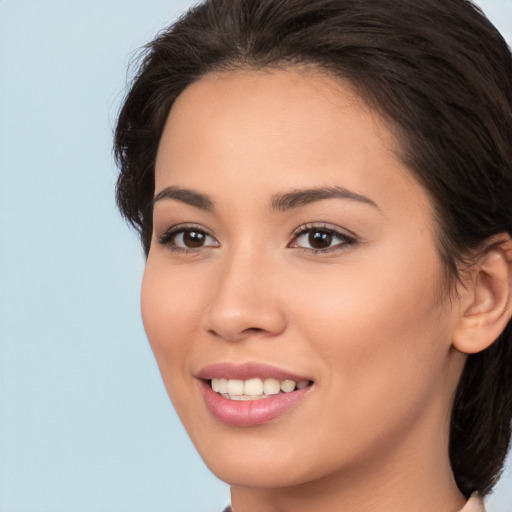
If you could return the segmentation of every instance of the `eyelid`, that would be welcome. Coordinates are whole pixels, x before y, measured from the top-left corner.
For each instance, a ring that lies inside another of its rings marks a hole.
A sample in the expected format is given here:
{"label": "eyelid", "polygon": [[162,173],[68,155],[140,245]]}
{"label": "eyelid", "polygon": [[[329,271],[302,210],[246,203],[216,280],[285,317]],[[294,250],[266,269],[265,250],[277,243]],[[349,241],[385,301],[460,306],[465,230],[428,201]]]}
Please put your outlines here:
{"label": "eyelid", "polygon": [[[188,253],[191,252],[196,253],[210,247],[219,247],[220,245],[216,237],[209,232],[210,231],[200,224],[188,223],[183,223],[169,227],[163,234],[158,236],[157,239],[159,244],[166,247],[170,250],[174,252]],[[203,234],[215,241],[215,245],[207,245],[195,248],[179,247],[171,244],[172,240],[178,235],[187,231],[195,231]]]}
{"label": "eyelid", "polygon": [[[349,246],[355,245],[358,241],[358,237],[353,233],[347,230],[331,224],[325,223],[308,223],[295,229],[291,235],[291,241],[288,245],[289,248],[295,248],[306,252],[321,253],[327,253],[346,249]],[[298,238],[313,231],[325,232],[341,240],[341,242],[329,247],[319,249],[311,247],[301,247],[296,245],[292,245]]]}

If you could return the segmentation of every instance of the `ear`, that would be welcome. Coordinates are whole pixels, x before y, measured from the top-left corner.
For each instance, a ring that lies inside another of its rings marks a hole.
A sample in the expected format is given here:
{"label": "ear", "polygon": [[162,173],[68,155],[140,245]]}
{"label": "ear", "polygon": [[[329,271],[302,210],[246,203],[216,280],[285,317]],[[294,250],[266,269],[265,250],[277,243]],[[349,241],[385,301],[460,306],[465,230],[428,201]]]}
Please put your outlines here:
{"label": "ear", "polygon": [[469,354],[479,352],[490,346],[502,333],[512,316],[512,240],[508,234],[503,233],[488,240],[475,262],[467,271],[463,289],[459,291],[461,310],[453,335],[452,343],[455,348],[461,352]]}

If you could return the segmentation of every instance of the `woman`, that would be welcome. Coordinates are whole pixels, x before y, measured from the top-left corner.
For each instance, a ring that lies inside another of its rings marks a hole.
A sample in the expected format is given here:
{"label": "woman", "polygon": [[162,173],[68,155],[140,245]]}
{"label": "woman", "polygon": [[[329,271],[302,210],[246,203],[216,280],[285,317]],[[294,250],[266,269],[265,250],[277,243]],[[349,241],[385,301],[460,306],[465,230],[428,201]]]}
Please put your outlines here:
{"label": "woman", "polygon": [[142,287],[143,322],[171,400],[203,460],[218,477],[230,484],[234,512],[273,511],[483,511],[482,500],[498,479],[509,444],[512,409],[512,241],[512,57],[503,39],[486,18],[466,0],[207,0],[151,42],[120,114],[114,144],[120,168],[117,197],[122,214],[139,230],[147,261]]}

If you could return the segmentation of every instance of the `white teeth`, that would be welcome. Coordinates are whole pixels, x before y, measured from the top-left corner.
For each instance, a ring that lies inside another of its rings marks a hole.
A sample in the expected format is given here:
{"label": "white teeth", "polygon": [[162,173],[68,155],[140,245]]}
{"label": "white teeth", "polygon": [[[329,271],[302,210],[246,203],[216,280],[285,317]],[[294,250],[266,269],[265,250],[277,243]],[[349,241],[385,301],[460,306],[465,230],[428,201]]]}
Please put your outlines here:
{"label": "white teeth", "polygon": [[263,381],[259,378],[252,378],[254,379],[249,379],[245,381],[243,389],[243,395],[262,395],[264,390]]}
{"label": "white teeth", "polygon": [[263,390],[266,395],[271,395],[278,394],[280,391],[280,381],[276,379],[271,378],[267,378],[263,383]]}
{"label": "white teeth", "polygon": [[244,382],[243,380],[233,379],[229,379],[228,382],[228,391],[227,389],[228,394],[232,396],[235,395],[243,395],[244,393]]}
{"label": "white teeth", "polygon": [[285,380],[280,382],[280,387],[283,392],[290,392],[294,390],[296,385],[296,382],[292,380]]}
{"label": "white teeth", "polygon": [[219,379],[219,393],[228,393],[228,380],[226,379],[221,379],[223,378]]}
{"label": "white teeth", "polygon": [[211,381],[212,390],[227,398],[234,400],[256,400],[262,398],[266,398],[271,395],[275,395],[281,392],[286,393],[302,389],[308,386],[310,382],[306,380],[297,382],[293,380],[287,380],[279,381],[278,379],[270,378],[265,379],[255,378],[245,380],[235,379],[213,378]]}

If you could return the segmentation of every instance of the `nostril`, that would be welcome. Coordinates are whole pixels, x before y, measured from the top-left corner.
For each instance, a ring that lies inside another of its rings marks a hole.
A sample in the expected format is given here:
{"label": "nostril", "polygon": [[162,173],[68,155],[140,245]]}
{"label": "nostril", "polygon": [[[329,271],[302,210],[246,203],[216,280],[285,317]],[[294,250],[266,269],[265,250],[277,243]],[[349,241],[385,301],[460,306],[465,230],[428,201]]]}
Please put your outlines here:
{"label": "nostril", "polygon": [[255,333],[264,332],[264,329],[260,328],[255,328],[256,327],[252,328],[248,328],[243,331],[243,332],[250,333]]}
{"label": "nostril", "polygon": [[229,333],[224,334],[224,335],[218,332],[214,329],[208,329],[208,333],[218,338],[219,337],[229,340],[234,341],[239,341],[247,336],[263,334],[267,332],[264,328],[251,327],[253,328],[247,328],[243,330],[231,337],[230,338]]}

